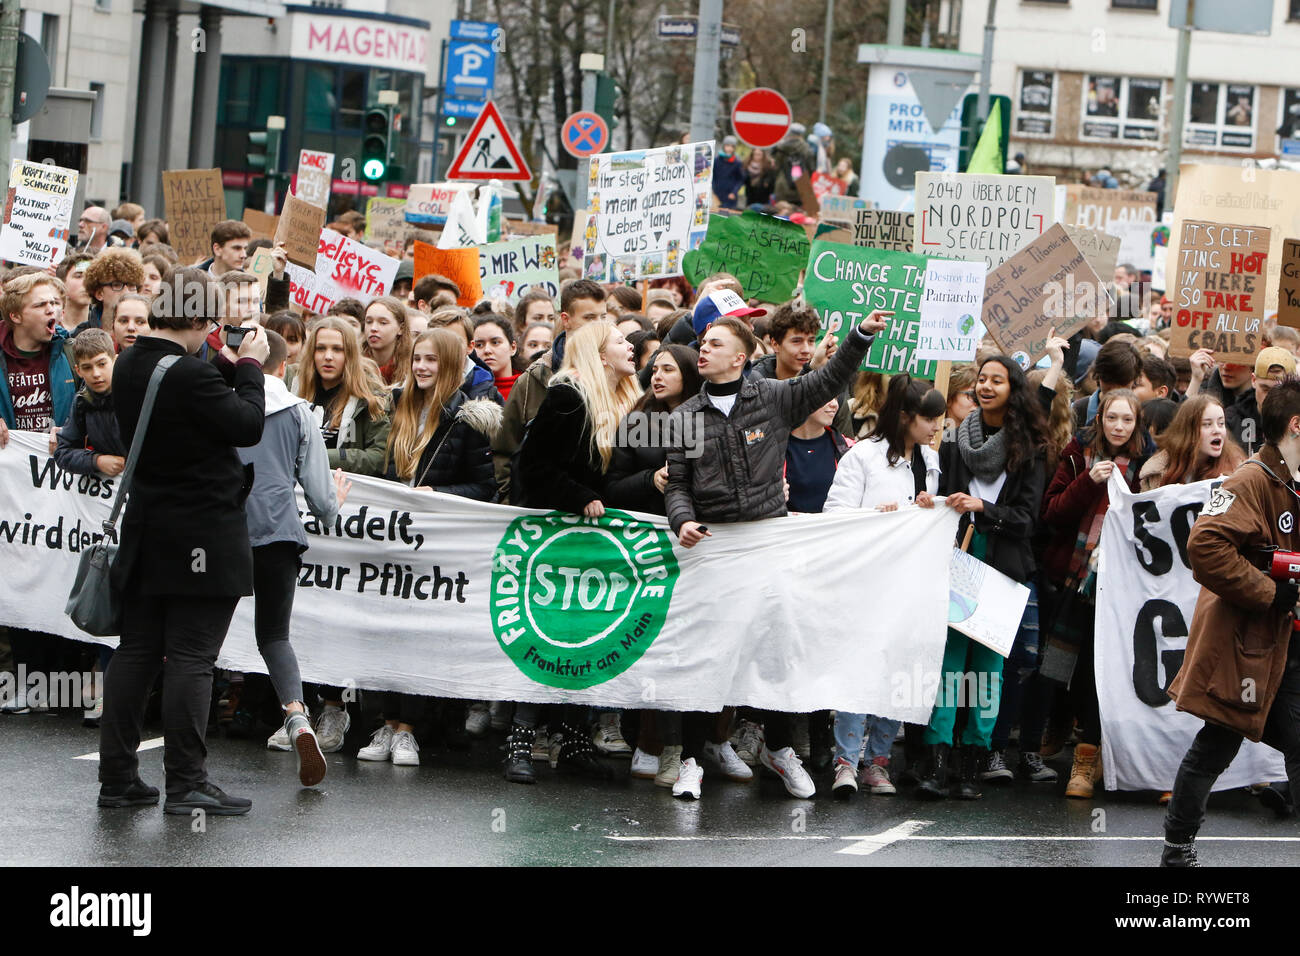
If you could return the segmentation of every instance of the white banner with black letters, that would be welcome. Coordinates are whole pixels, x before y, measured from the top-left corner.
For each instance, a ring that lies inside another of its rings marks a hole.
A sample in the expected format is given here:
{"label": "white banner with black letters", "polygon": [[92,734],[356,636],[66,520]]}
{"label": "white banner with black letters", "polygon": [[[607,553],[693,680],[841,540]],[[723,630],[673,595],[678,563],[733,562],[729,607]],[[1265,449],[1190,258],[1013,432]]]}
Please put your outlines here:
{"label": "white banner with black letters", "polygon": [[[1134,495],[1114,476],[1109,486],[1110,504],[1102,530],[1096,622],[1096,680],[1101,714],[1103,767],[1106,789],[1171,791],[1179,765],[1204,721],[1177,710],[1166,692],[1181,665],[1200,587],[1192,577],[1185,548],[1190,529],[1219,480],[1171,486]],[[1265,745],[1247,741],[1215,786],[1216,790],[1287,779],[1281,754]]]}
{"label": "white banner with black letters", "polygon": [[[948,508],[799,516],[711,528],[713,536],[690,550],[679,548],[664,519],[611,512],[599,522],[416,491],[396,483],[358,477],[339,519],[325,528],[308,516],[309,547],[299,578],[290,635],[306,681],[456,698],[588,703],[610,706],[713,711],[732,703],[799,713],[832,707],[927,723],[939,681],[912,678],[938,673],[946,635],[950,556],[958,517]],[[0,623],[89,641],[62,612],[81,550],[90,544],[107,514],[117,481],[62,473],[49,456],[46,436],[13,431],[0,467]],[[253,600],[240,602],[218,663],[233,670],[265,672],[253,638]]]}

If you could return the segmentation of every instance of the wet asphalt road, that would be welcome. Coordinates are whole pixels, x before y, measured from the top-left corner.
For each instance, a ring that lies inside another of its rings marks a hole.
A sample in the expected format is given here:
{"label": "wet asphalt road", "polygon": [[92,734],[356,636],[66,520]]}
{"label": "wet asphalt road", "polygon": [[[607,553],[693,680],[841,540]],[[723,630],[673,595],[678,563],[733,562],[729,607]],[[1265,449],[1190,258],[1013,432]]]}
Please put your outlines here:
{"label": "wet asphalt road", "polygon": [[[356,865],[951,866],[1152,866],[1159,858],[1162,815],[1153,794],[1102,794],[1090,803],[1062,798],[1069,750],[1053,762],[1063,778],[1057,785],[987,786],[980,802],[924,804],[908,796],[859,796],[845,804],[831,799],[829,777],[818,778],[818,798],[794,801],[775,778],[761,774],[749,785],[730,783],[706,772],[702,802],[675,802],[667,791],[627,776],[628,760],[614,761],[618,777],[609,785],[561,776],[539,762],[539,784],[529,787],[504,782],[497,769],[499,734],[477,742],[468,754],[426,743],[419,768],[363,763],[343,754],[329,754],[329,775],[319,788],[298,787],[292,754],[266,751],[261,743],[209,735],[209,771],[216,784],[253,800],[253,812],[240,818],[208,818],[206,832],[193,832],[190,818],[164,816],[160,807],[119,810],[97,809],[96,761],[76,758],[96,752],[99,736],[71,714],[0,717],[0,865],[112,866],[117,865]],[[1300,862],[1300,823],[1275,820],[1244,790],[1215,795],[1199,847],[1203,865],[1286,866]],[[141,753],[142,776],[157,787],[163,783],[161,748]],[[364,738],[354,727],[352,744]]]}

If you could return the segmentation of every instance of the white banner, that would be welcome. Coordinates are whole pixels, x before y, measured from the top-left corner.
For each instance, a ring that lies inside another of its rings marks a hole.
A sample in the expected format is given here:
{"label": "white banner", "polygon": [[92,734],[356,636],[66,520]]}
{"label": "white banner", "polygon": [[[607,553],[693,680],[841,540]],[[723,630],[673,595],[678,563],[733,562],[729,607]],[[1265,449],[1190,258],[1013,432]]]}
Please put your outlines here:
{"label": "white banner", "polygon": [[[305,521],[311,546],[303,557],[290,633],[305,680],[455,698],[584,703],[621,707],[714,711],[730,703],[797,712],[836,708],[925,723],[931,713],[946,635],[949,560],[958,517],[948,508],[810,515],[711,527],[713,536],[691,550],[678,549],[664,519],[612,513],[596,521],[416,491],[396,483],[357,477],[340,519],[327,528]],[[0,462],[0,623],[89,641],[62,612],[81,550],[90,544],[107,514],[117,481],[70,475],[54,466],[43,434],[13,432]],[[241,600],[218,663],[233,670],[265,672],[253,638],[253,600]]]}
{"label": "white banner", "polygon": [[[1113,477],[1109,486],[1110,504],[1102,530],[1096,622],[1096,679],[1101,713],[1103,764],[1106,789],[1171,791],[1178,767],[1204,721],[1178,710],[1165,692],[1180,668],[1200,587],[1192,577],[1185,551],[1188,532],[1218,481],[1169,486],[1134,496],[1119,479]],[[1281,754],[1265,745],[1247,741],[1215,786],[1216,790],[1287,779]]]}

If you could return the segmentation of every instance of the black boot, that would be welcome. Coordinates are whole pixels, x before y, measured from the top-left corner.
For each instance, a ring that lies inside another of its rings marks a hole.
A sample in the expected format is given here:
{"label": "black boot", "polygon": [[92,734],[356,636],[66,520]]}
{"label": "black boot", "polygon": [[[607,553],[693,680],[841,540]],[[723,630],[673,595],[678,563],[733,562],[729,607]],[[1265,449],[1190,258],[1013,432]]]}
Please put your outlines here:
{"label": "black boot", "polygon": [[833,741],[829,711],[818,711],[809,715],[810,756],[807,769],[815,773],[822,773],[830,768],[833,757]]}
{"label": "black boot", "polygon": [[903,752],[905,768],[896,781],[901,785],[917,785],[925,778],[924,764],[927,748],[922,742],[923,725],[904,723],[903,728]]}
{"label": "black boot", "polygon": [[950,749],[948,744],[926,745],[920,774],[921,779],[916,792],[917,797],[924,800],[944,800],[948,794],[947,784]]}
{"label": "black boot", "polygon": [[532,764],[532,753],[535,735],[535,729],[514,722],[507,740],[507,752],[504,768],[504,776],[507,781],[524,784],[535,784],[536,777]]}
{"label": "black boot", "polygon": [[1289,786],[1285,783],[1279,784],[1270,784],[1262,788],[1258,794],[1259,800],[1264,807],[1271,810],[1278,819],[1285,819],[1295,814],[1295,809],[1290,799]]}
{"label": "black boot", "polygon": [[954,799],[978,800],[982,795],[978,785],[980,770],[983,766],[988,754],[987,748],[968,746],[961,747],[956,761],[958,773],[952,784],[951,795]]}
{"label": "black boot", "polygon": [[610,780],[613,776],[613,770],[599,758],[591,741],[590,735],[581,731],[571,723],[566,722],[561,725],[563,739],[556,769],[602,780]]}
{"label": "black boot", "polygon": [[1160,867],[1182,868],[1199,867],[1193,838],[1188,838],[1186,842],[1171,842],[1167,834],[1163,847],[1160,863]]}

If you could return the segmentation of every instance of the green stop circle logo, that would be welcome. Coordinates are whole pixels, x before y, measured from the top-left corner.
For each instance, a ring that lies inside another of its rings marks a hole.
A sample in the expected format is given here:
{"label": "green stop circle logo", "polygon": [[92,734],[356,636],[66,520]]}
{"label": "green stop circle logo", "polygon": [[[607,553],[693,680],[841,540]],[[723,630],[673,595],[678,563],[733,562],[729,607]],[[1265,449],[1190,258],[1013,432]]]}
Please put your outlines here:
{"label": "green stop circle logo", "polygon": [[492,628],[501,647],[527,678],[557,688],[584,689],[614,678],[634,664],[659,635],[665,621],[679,570],[668,533],[619,511],[608,510],[601,520],[561,512],[520,517],[510,523],[494,554],[491,595]]}

